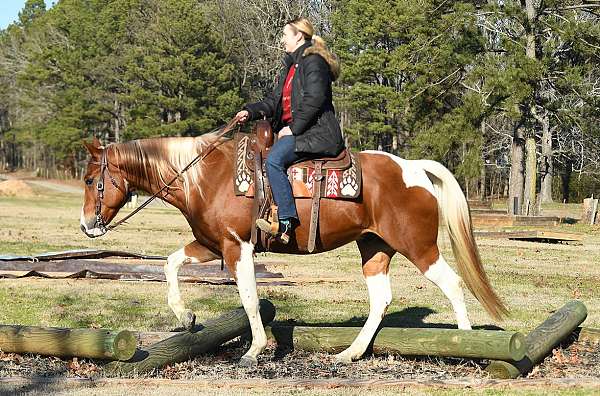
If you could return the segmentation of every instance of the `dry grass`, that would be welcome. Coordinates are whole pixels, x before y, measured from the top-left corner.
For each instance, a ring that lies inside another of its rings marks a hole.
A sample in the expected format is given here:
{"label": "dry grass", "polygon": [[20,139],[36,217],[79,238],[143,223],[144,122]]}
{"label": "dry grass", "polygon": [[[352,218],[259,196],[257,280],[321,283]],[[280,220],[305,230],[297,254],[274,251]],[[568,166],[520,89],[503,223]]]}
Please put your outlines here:
{"label": "dry grass", "polygon": [[[583,245],[558,245],[490,239],[478,239],[482,256],[491,281],[510,308],[512,315],[508,320],[497,325],[510,329],[526,331],[545,319],[547,315],[570,299],[579,298],[585,302],[589,311],[587,325],[600,327],[600,293],[597,286],[600,279],[600,233],[598,228],[588,227]],[[0,254],[20,254],[74,248],[107,248],[129,250],[143,253],[168,255],[193,239],[184,218],[174,209],[160,206],[147,209],[120,230],[98,239],[88,239],[79,231],[80,196],[45,193],[34,198],[0,197]],[[92,322],[102,325],[136,325],[141,329],[164,330],[175,324],[165,303],[166,285],[161,283],[127,283],[111,281],[77,280],[3,280],[0,295],[8,304],[0,315],[0,321],[35,323],[46,325],[88,324]],[[284,262],[267,266],[269,270],[282,273],[287,277],[325,277],[346,278],[348,282],[303,285],[294,287],[263,287],[259,289],[261,297],[271,298],[278,307],[278,320],[292,319],[303,322],[322,322],[333,323],[363,320],[368,312],[367,292],[361,276],[359,254],[354,244],[330,252],[311,256],[264,255]],[[392,263],[392,281],[394,300],[386,320],[390,324],[404,325],[435,324],[454,324],[454,315],[448,302],[438,289],[427,281],[410,262],[397,254]],[[198,311],[199,318],[206,318],[224,309],[239,305],[236,287],[182,285],[182,293],[192,308]],[[474,298],[468,294],[467,305],[473,323],[480,326],[493,324]],[[24,311],[22,304],[28,301],[39,302],[39,310],[32,304]],[[583,227],[565,225],[560,227],[570,232],[574,227],[581,231]],[[449,261],[454,260],[447,246],[443,251]],[[49,309],[55,299],[62,299],[63,303]],[[120,311],[132,313],[120,320]],[[142,316],[156,314],[151,322]]]}

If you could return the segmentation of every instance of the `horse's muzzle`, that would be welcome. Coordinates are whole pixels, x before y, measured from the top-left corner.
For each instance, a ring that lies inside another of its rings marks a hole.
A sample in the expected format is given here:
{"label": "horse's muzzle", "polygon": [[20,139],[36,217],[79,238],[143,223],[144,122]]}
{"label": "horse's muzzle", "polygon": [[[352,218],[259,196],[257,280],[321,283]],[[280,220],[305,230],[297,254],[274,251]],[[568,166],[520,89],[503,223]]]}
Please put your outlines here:
{"label": "horse's muzzle", "polygon": [[90,238],[94,238],[99,237],[103,235],[107,232],[106,228],[102,226],[98,226],[97,222],[93,223],[92,227],[88,227],[88,223],[86,222],[82,219],[80,224],[80,228],[83,233]]}

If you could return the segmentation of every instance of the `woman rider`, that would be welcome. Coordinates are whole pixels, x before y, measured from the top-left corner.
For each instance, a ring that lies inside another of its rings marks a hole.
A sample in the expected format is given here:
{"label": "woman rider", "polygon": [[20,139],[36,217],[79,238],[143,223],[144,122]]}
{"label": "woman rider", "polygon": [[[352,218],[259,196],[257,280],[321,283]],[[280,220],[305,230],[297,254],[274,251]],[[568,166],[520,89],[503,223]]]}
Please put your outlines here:
{"label": "woman rider", "polygon": [[283,29],[282,41],[285,46],[286,55],[283,60],[283,69],[279,77],[278,85],[273,92],[260,102],[248,104],[236,115],[241,123],[266,117],[272,119],[273,129],[278,132],[278,139],[271,149],[266,162],[267,175],[271,185],[273,197],[278,209],[279,225],[278,232],[274,235],[268,222],[262,219],[257,220],[256,225],[263,231],[278,238],[282,243],[288,244],[294,226],[299,222],[290,182],[287,177],[287,169],[294,163],[315,157],[336,157],[344,148],[344,142],[339,124],[336,118],[332,101],[332,83],[339,75],[339,65],[336,58],[327,48],[323,39],[314,34],[314,28],[308,19],[302,17],[289,21]]}

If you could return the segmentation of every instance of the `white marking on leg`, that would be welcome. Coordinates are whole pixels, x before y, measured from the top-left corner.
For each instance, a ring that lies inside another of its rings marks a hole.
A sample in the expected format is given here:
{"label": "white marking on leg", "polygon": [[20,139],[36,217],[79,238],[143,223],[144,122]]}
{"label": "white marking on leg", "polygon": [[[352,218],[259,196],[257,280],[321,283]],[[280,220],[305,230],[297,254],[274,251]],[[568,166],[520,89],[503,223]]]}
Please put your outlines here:
{"label": "white marking on leg", "polygon": [[450,301],[453,307],[456,317],[459,329],[471,330],[471,325],[468,316],[465,303],[463,290],[461,286],[462,280],[446,262],[442,255],[440,255],[437,261],[432,265],[428,269],[424,274],[427,279],[428,279],[438,286]]}
{"label": "white marking on leg", "polygon": [[165,265],[164,270],[167,282],[168,290],[168,304],[181,323],[182,317],[185,311],[185,304],[180,293],[178,281],[178,272],[182,265],[196,261],[194,258],[185,255],[185,248],[181,248],[169,256]]}
{"label": "white marking on leg", "polygon": [[416,186],[424,188],[429,191],[432,195],[436,196],[434,187],[431,181],[422,167],[418,165],[416,161],[407,160],[385,152],[373,150],[366,150],[361,152],[362,153],[380,155],[386,156],[395,162],[402,170],[402,178],[407,188]]}
{"label": "white marking on leg", "polygon": [[234,235],[240,244],[240,256],[239,260],[236,264],[236,276],[239,294],[244,308],[249,320],[253,339],[251,346],[244,356],[255,360],[258,355],[265,349],[267,343],[267,339],[266,335],[260,314],[253,258],[254,245],[252,243],[244,242],[234,233]]}
{"label": "white marking on leg", "polygon": [[349,348],[336,356],[339,360],[348,362],[360,358],[365,352],[380,324],[387,309],[391,303],[392,299],[392,295],[389,274],[380,273],[376,275],[365,278],[367,285],[369,294],[370,308],[368,319],[358,335]]}

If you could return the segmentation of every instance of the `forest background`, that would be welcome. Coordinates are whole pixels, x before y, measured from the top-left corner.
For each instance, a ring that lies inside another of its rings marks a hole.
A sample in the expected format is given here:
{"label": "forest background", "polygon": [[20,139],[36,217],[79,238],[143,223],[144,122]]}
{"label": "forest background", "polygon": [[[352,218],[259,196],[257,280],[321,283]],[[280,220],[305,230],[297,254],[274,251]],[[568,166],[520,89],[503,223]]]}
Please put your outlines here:
{"label": "forest background", "polygon": [[247,101],[258,100],[273,88],[283,53],[279,40],[284,23],[297,15],[308,16],[342,63],[342,75],[334,86],[334,104],[348,144],[355,150],[380,149],[408,158],[426,158],[441,161],[453,171],[470,198],[508,198],[509,211],[535,215],[542,203],[554,201],[578,202],[600,191],[600,1],[508,0],[449,1],[442,0],[59,0],[48,10],[43,0],[27,0],[17,22],[0,31],[0,173],[28,169],[44,177],[81,178],[87,156],[81,141],[96,136],[106,143],[158,136],[198,136],[226,123]]}

